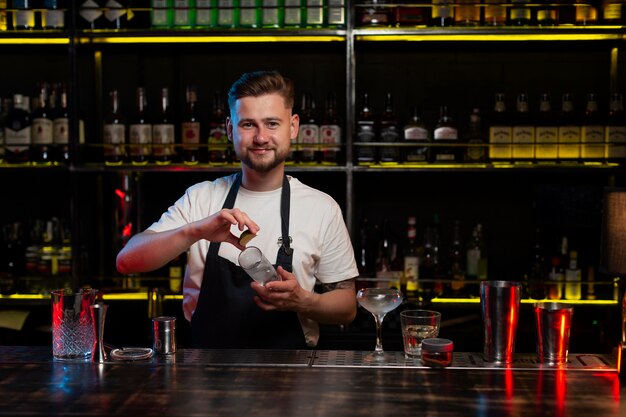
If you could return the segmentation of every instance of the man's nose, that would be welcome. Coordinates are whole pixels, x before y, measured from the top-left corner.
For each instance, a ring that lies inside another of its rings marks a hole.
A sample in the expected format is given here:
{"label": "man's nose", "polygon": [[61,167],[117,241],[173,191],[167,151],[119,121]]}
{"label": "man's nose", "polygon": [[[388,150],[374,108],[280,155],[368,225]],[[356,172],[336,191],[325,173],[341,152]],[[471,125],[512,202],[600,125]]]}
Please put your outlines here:
{"label": "man's nose", "polygon": [[264,143],[268,142],[269,138],[269,133],[268,129],[264,128],[262,126],[258,128],[254,137],[255,142],[258,143]]}

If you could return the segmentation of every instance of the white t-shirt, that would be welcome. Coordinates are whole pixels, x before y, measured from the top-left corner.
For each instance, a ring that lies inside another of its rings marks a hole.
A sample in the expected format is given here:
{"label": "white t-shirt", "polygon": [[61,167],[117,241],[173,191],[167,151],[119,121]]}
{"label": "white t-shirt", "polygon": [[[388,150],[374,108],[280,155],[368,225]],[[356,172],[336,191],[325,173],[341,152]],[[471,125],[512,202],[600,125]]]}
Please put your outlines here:
{"label": "white t-shirt", "polygon": [[[293,239],[290,246],[294,249],[293,258],[293,272],[301,287],[312,292],[317,279],[322,283],[333,283],[357,277],[358,272],[350,239],[339,205],[329,195],[305,185],[293,177],[288,176],[290,187],[290,215],[289,236]],[[183,196],[147,229],[157,232],[170,230],[207,217],[221,209],[235,178],[235,174],[213,181],[202,182],[189,187]],[[253,192],[241,186],[234,205],[246,213],[260,228],[259,234],[248,244],[258,247],[271,262],[275,263],[279,246],[279,239],[282,235],[281,230],[280,205],[281,189],[265,192]],[[205,262],[210,242],[203,239],[189,247],[187,267],[183,285],[183,309],[186,319],[190,321],[196,307],[203,278]],[[316,322],[299,317],[308,346],[315,346],[319,338],[319,327]],[[221,243],[218,255],[238,265],[239,249],[228,243]],[[231,230],[236,236],[241,233],[236,225]]]}

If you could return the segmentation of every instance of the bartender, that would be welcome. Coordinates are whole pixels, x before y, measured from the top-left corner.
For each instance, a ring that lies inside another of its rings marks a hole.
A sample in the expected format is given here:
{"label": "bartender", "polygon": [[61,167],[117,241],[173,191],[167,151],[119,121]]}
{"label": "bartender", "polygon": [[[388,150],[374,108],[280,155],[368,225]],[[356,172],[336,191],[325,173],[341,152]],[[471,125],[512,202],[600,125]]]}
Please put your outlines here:
{"label": "bartender", "polygon": [[[319,324],[348,324],[356,317],[355,280],[358,274],[350,239],[339,205],[328,195],[285,174],[285,162],[292,142],[298,135],[300,117],[292,112],[295,94],[293,82],[276,71],[260,71],[244,74],[233,84],[228,93],[230,115],[226,120],[227,134],[241,163],[241,171],[215,180],[195,184],[148,229],[132,237],[117,256],[117,270],[123,274],[148,272],[162,267],[188,249],[188,261],[183,284],[183,308],[185,316],[191,323],[193,346],[208,348],[247,348],[296,349],[316,346],[319,339]],[[281,280],[270,282],[263,286],[251,280],[237,263],[238,255],[245,247],[240,235],[246,230],[254,236],[249,244],[258,247],[269,260],[274,263]],[[315,283],[320,282],[324,291],[314,292]]]}

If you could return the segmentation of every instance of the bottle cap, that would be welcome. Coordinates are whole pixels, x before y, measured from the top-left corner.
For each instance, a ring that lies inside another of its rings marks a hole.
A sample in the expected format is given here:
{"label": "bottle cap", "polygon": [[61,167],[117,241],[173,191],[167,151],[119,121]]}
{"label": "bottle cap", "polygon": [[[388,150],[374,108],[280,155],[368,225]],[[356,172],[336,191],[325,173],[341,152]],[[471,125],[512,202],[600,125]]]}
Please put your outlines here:
{"label": "bottle cap", "polygon": [[451,340],[440,338],[427,338],[422,341],[422,352],[453,352],[453,343]]}

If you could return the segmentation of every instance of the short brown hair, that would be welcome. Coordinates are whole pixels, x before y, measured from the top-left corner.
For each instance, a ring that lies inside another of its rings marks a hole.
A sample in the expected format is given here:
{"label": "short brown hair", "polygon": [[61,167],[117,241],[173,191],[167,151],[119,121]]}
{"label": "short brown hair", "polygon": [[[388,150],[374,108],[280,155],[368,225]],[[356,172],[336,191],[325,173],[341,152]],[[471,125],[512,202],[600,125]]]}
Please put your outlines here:
{"label": "short brown hair", "polygon": [[233,83],[228,93],[228,103],[231,110],[233,109],[237,100],[244,97],[256,97],[268,94],[276,93],[283,97],[287,108],[293,108],[295,97],[295,88],[293,83],[289,78],[283,77],[278,71],[256,71],[254,72],[244,73],[238,80]]}

